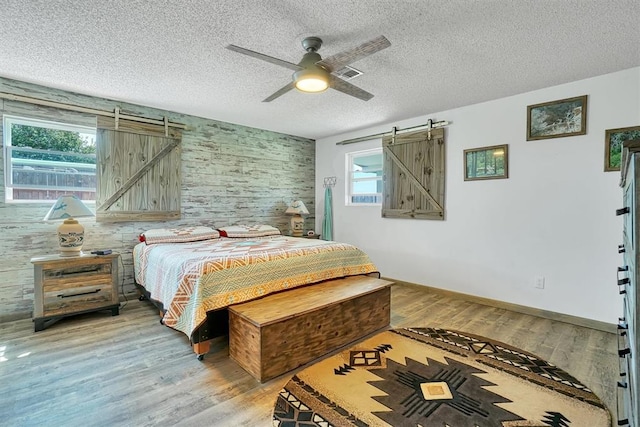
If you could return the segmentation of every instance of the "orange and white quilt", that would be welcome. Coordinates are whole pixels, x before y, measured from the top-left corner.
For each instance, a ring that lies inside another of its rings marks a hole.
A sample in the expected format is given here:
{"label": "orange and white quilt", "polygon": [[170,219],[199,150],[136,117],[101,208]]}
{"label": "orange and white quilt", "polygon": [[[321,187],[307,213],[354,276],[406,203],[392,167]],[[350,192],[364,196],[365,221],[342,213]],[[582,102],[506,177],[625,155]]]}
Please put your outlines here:
{"label": "orange and white quilt", "polygon": [[272,236],[256,238],[222,238],[186,243],[174,243],[147,245],[143,243],[136,245],[133,252],[135,280],[148,291],[152,299],[161,302],[165,310],[163,324],[185,333],[191,338],[192,334],[206,319],[206,312],[255,299],[279,291],[337,278],[378,272],[366,253],[352,245],[324,240],[295,238],[284,236]]}

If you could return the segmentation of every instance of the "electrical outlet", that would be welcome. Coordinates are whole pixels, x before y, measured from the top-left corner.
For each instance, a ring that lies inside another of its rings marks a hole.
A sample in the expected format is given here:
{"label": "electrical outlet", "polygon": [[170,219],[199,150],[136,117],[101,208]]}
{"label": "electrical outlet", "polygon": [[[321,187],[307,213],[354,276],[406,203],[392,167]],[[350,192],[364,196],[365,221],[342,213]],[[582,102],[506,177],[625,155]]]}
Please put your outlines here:
{"label": "electrical outlet", "polygon": [[536,276],[534,280],[534,287],[538,289],[544,289],[545,287],[545,280],[544,276]]}

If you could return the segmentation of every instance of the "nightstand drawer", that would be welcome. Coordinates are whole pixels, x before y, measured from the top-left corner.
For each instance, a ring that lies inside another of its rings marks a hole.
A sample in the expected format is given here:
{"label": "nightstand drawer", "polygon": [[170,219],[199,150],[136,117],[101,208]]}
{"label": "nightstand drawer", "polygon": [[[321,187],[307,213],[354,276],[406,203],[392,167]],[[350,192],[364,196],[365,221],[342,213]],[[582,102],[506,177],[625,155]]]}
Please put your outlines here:
{"label": "nightstand drawer", "polygon": [[46,273],[43,274],[44,278],[42,286],[45,293],[58,291],[62,291],[69,288],[75,288],[105,284],[110,285],[112,280],[111,273],[103,274],[97,273],[85,274],[81,274],[73,273],[69,275],[61,276],[50,275],[48,278]]}
{"label": "nightstand drawer", "polygon": [[43,269],[43,280],[45,288],[49,282],[57,280],[71,281],[77,281],[79,277],[81,281],[94,276],[103,276],[111,277],[111,264],[110,259],[108,263],[98,264],[91,264],[68,267],[59,267],[61,268],[52,267]]}
{"label": "nightstand drawer", "polygon": [[112,297],[112,289],[110,277],[106,280],[102,280],[102,283],[94,283],[88,286],[76,287],[69,287],[61,289],[50,288],[45,290],[43,297],[43,316],[52,316],[69,313],[70,311],[77,312],[94,309],[105,306],[109,306],[113,304]]}

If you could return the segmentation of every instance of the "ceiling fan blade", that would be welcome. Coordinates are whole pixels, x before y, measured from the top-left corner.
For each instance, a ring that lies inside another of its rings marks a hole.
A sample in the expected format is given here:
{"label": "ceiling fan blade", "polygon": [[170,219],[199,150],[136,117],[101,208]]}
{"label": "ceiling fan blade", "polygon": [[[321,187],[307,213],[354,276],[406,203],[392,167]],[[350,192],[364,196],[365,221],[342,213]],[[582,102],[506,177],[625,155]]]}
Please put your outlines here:
{"label": "ceiling fan blade", "polygon": [[372,54],[389,47],[392,44],[383,36],[379,36],[354,48],[342,52],[323,59],[316,64],[322,66],[330,72],[332,72]]}
{"label": "ceiling fan blade", "polygon": [[334,89],[344,93],[355,97],[364,101],[370,100],[374,95],[360,88],[337,77],[333,75],[329,75],[330,81],[329,86]]}
{"label": "ceiling fan blade", "polygon": [[291,90],[295,87],[295,83],[291,82],[274,93],[262,101],[263,102],[269,102],[277,98]]}
{"label": "ceiling fan blade", "polygon": [[240,47],[233,45],[228,45],[227,49],[259,59],[296,71],[302,69],[299,65],[286,61],[263,54],[250,50]]}

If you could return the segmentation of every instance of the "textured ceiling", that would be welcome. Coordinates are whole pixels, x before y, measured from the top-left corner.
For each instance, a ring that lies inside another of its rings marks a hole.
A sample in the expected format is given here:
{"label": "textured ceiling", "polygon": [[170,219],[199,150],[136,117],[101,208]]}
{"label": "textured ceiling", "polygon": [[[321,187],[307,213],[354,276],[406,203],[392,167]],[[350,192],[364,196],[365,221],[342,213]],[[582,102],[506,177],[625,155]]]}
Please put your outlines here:
{"label": "textured ceiling", "polygon": [[[87,94],[316,139],[376,125],[437,112],[608,73],[640,65],[640,0],[417,0],[413,1],[393,0],[215,0],[1,0],[0,5],[0,76]],[[319,52],[324,58],[383,34],[392,46],[352,65],[365,74],[350,81],[376,96],[367,102],[330,90],[321,94],[303,94],[294,90],[268,104],[261,101],[291,80],[291,70],[224,49],[230,43],[295,63],[303,57],[302,38],[312,35],[321,37],[325,43]]]}

